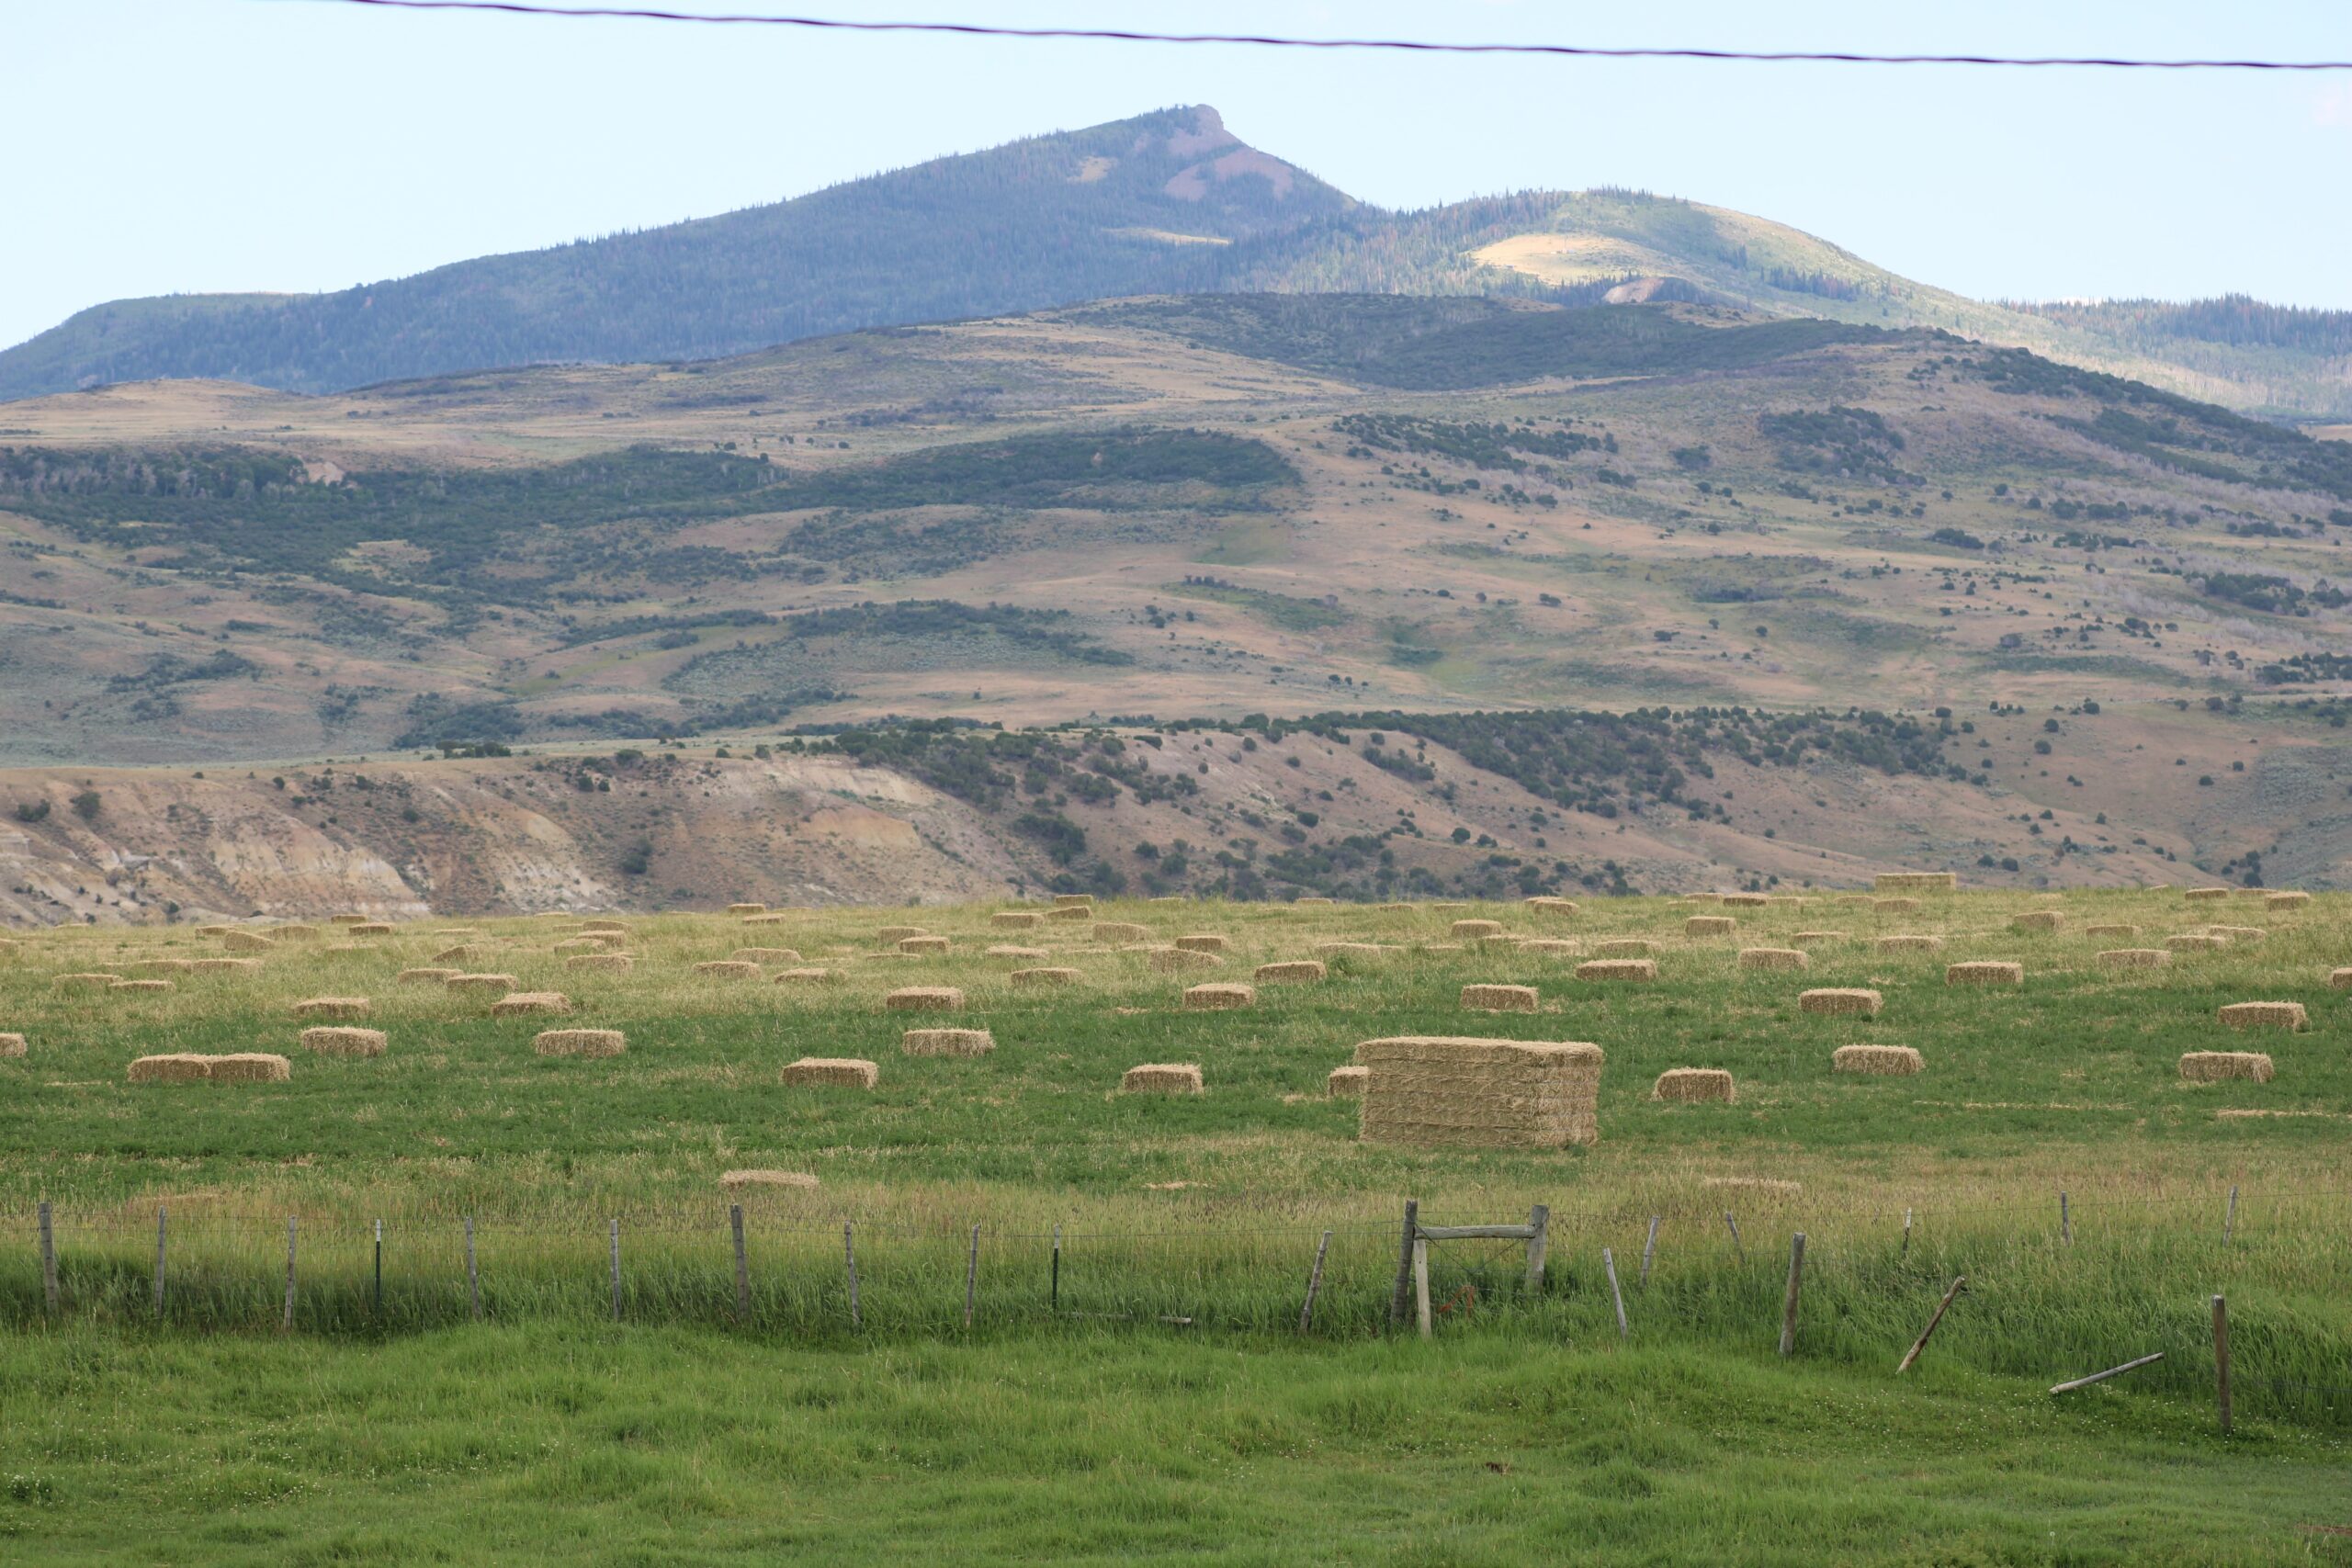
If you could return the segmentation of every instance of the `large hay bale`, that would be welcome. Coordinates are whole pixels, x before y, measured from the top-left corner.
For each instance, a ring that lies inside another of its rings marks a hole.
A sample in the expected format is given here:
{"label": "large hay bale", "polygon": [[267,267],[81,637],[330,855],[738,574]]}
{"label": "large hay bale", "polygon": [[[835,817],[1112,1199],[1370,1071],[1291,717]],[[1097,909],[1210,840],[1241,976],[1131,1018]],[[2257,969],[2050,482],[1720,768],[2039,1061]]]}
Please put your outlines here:
{"label": "large hay bale", "polygon": [[553,944],[549,951],[557,954],[590,953],[609,951],[610,944],[606,940],[582,937],[569,939]]}
{"label": "large hay bale", "polygon": [[133,975],[166,976],[194,973],[196,968],[192,960],[166,958],[139,961],[127,966]]}
{"label": "large hay bale", "polygon": [[126,978],[114,981],[106,988],[111,993],[151,994],[169,993],[175,989],[174,981],[163,978]]}
{"label": "large hay bale", "polygon": [[1318,960],[1272,962],[1258,965],[1253,974],[1253,979],[1259,983],[1280,984],[1296,984],[1320,982],[1327,978],[1327,965]]}
{"label": "large hay bale", "polygon": [[1054,895],[1054,908],[1091,907],[1095,902],[1095,895],[1085,893],[1062,893]]}
{"label": "large hay bale", "polygon": [[815,1190],[821,1184],[813,1174],[770,1169],[739,1169],[723,1172],[720,1178],[722,1188],[730,1191],[741,1191],[753,1189]]}
{"label": "large hay bale", "polygon": [[1197,1064],[1141,1064],[1127,1069],[1123,1076],[1120,1087],[1121,1093],[1203,1094],[1204,1089],[1201,1068]]}
{"label": "large hay bale", "polygon": [[692,966],[692,974],[706,978],[741,981],[760,979],[762,976],[762,966],[754,962],[730,959],[696,962]]}
{"label": "large hay bale", "polygon": [[2223,950],[2230,945],[2230,939],[2222,935],[2208,932],[2173,934],[2165,938],[2165,945],[2168,950],[2176,952],[2208,952]]}
{"label": "large hay bale", "polygon": [[1917,1049],[1906,1046],[1870,1044],[1849,1044],[1833,1051],[1832,1065],[1834,1072],[1878,1076],[1905,1076],[1918,1074],[1923,1068],[1923,1058]]}
{"label": "large hay bale", "polygon": [[729,956],[730,960],[759,964],[796,964],[801,961],[801,953],[795,949],[779,947],[745,947],[734,950]]}
{"label": "large hay bale", "polygon": [[990,1032],[986,1029],[953,1028],[906,1029],[902,1033],[901,1047],[904,1055],[921,1056],[976,1056],[992,1052],[995,1044]]}
{"label": "large hay bale", "polygon": [[1223,953],[1228,947],[1227,938],[1213,933],[1193,933],[1176,937],[1172,945],[1178,949],[1188,952],[1209,953]]}
{"label": "large hay bale", "polygon": [[1897,897],[1873,899],[1871,904],[1873,913],[1882,915],[1917,912],[1921,907],[1920,899],[1905,897]]}
{"label": "large hay bale", "polygon": [[547,1014],[563,1014],[572,1011],[572,1003],[566,994],[550,991],[512,991],[492,1003],[490,1014],[494,1018]]}
{"label": "large hay bale", "polygon": [[1219,967],[1224,961],[1216,953],[1188,948],[1166,947],[1151,949],[1148,954],[1149,966],[1156,972],[1169,973]]}
{"label": "large hay bale", "polygon": [[961,1010],[966,1000],[960,988],[949,987],[918,987],[896,989],[885,995],[884,1005],[887,1010],[908,1010],[925,1011]]}
{"label": "large hay bale", "polygon": [[1654,957],[1659,953],[1661,944],[1647,939],[1617,938],[1596,942],[1592,950],[1593,957],[1605,959]]}
{"label": "large hay bale", "polygon": [[1351,1065],[1335,1068],[1327,1076],[1327,1098],[1361,1099],[1365,1092],[1370,1074],[1369,1067]]}
{"label": "large hay bale", "polygon": [[1824,987],[1805,990],[1799,995],[1799,1010],[1804,1013],[1820,1015],[1876,1017],[1883,1006],[1883,995],[1875,989],[1858,987]]}
{"label": "large hay bale", "polygon": [[1042,913],[1034,911],[1002,911],[990,914],[988,920],[992,927],[1012,929],[1042,926],[1045,922],[1045,917]]}
{"label": "large hay bale", "polygon": [[1948,965],[1946,971],[1947,987],[2015,987],[2023,985],[2025,971],[2021,963],[2000,961],[1971,961]]}
{"label": "large hay bale", "polygon": [[1016,988],[1064,987],[1077,984],[1081,978],[1080,970],[1069,967],[1041,966],[1019,969],[1012,972],[1008,977],[1010,985]]}
{"label": "large hay bale", "polygon": [[339,926],[346,927],[371,922],[371,917],[357,912],[342,912],[334,914],[329,917],[330,923]]}
{"label": "large hay bale", "polygon": [[729,915],[741,917],[766,913],[766,905],[759,902],[738,902],[728,905],[726,911]]}
{"label": "large hay bale", "polygon": [[1770,896],[1759,893],[1731,893],[1722,896],[1721,906],[1727,908],[1752,908],[1768,907],[1771,901]]}
{"label": "large hay bale", "polygon": [[1939,935],[1905,933],[1886,935],[1876,940],[1875,950],[1883,954],[1911,952],[1930,952],[1941,950],[1943,939]]}
{"label": "large hay bale", "polygon": [[1091,922],[1093,918],[1093,910],[1089,905],[1060,905],[1046,912],[1046,920],[1058,922]]}
{"label": "large hay bale", "polygon": [[1254,1006],[1256,996],[1254,986],[1237,983],[1208,983],[1189,987],[1182,992],[1182,1007],[1187,1010],[1219,1010],[1245,1009]]}
{"label": "large hay bale", "polygon": [[2264,899],[2265,908],[2273,910],[2287,910],[2308,905],[2312,900],[2312,895],[2307,891],[2290,890],[2269,893]]}
{"label": "large hay bale", "polygon": [[78,972],[56,976],[51,982],[51,990],[65,993],[87,993],[106,990],[123,978],[120,975],[109,972]]}
{"label": "large hay bale", "polygon": [[329,1055],[372,1056],[382,1055],[388,1046],[388,1037],[384,1031],[343,1025],[310,1027],[300,1032],[298,1042],[304,1048],[317,1054]]}
{"label": "large hay bale", "polygon": [[431,962],[440,964],[469,964],[479,960],[483,951],[479,945],[469,943],[461,943],[451,946],[433,954]]}
{"label": "large hay bale", "polygon": [[2206,901],[2226,899],[2232,890],[2224,886],[2208,886],[2184,890],[2183,897],[2185,900],[2197,901]]}
{"label": "large hay bale", "polygon": [[1459,1006],[1465,1010],[1498,1012],[1533,1012],[1538,1010],[1539,995],[1535,987],[1506,984],[1471,984],[1461,987]]}
{"label": "large hay bale", "polygon": [[2046,932],[2058,931],[2064,926],[2064,913],[2056,910],[2036,910],[2018,914],[2012,919],[2010,925],[2012,931],[2019,932]]}
{"label": "large hay bale", "polygon": [[1792,944],[1800,948],[1828,945],[1847,940],[1847,933],[1841,931],[1825,930],[1811,930],[1796,931],[1790,939]]}
{"label": "large hay bale", "polygon": [[1684,1067],[1669,1069],[1660,1074],[1654,1085],[1651,1099],[1655,1100],[1682,1102],[1736,1102],[1736,1084],[1732,1074],[1724,1069]]}
{"label": "large hay bale", "polygon": [[142,1056],[132,1061],[127,1069],[130,1082],[179,1082],[202,1081],[209,1078],[212,1057],[204,1055],[189,1053],[173,1053]]}
{"label": "large hay bale", "polygon": [[260,961],[253,958],[218,957],[191,960],[191,971],[196,974],[219,976],[249,974],[261,968]]}
{"label": "large hay bale", "polygon": [[2217,1081],[2230,1079],[2247,1079],[2257,1082],[2269,1082],[2275,1075],[2275,1066],[2267,1054],[2239,1052],[2190,1052],[2181,1055],[2178,1063],[2179,1077],[2188,1081]]}
{"label": "large hay bale", "polygon": [[933,935],[902,938],[897,944],[897,951],[909,955],[942,955],[950,953],[952,945],[949,938]]}
{"label": "large hay bale", "polygon": [[627,935],[631,929],[628,923],[619,919],[607,918],[586,919],[581,922],[581,928],[583,931],[592,933],[600,931]]}
{"label": "large hay bale", "polygon": [[1469,908],[1467,901],[1435,901],[1427,906],[1432,912],[1450,913]]}
{"label": "large hay bale", "polygon": [[1654,959],[1600,959],[1578,964],[1573,972],[1575,978],[1585,981],[1634,983],[1651,983],[1657,978],[1657,964]]}
{"label": "large hay bale", "polygon": [[1877,874],[1874,879],[1874,890],[1883,893],[1894,892],[1948,892],[1957,890],[1957,874],[1951,872],[1898,872]]}
{"label": "large hay bale", "polygon": [[1809,957],[1804,952],[1795,949],[1757,947],[1739,950],[1736,960],[1737,966],[1744,969],[1773,971],[1802,971],[1809,967]]}
{"label": "large hay bale", "polygon": [[1697,916],[1687,919],[1684,925],[1685,935],[1689,937],[1708,937],[1732,934],[1737,929],[1737,920],[1735,917],[1722,916]]}
{"label": "large hay bale", "polygon": [[1137,923],[1115,921],[1098,921],[1091,928],[1092,940],[1102,942],[1137,942],[1148,941],[1152,933],[1149,928]]}
{"label": "large hay bale", "polygon": [[2352,990],[2352,967],[2336,967],[2330,970],[2329,980],[2330,988],[2337,990]]}
{"label": "large hay bale", "polygon": [[2303,1004],[2289,1001],[2249,1001],[2222,1006],[2217,1012],[2218,1021],[2233,1030],[2275,1029],[2300,1032],[2310,1026],[2307,1013]]}
{"label": "large hay bale", "polygon": [[220,939],[223,947],[231,953],[262,953],[273,950],[277,945],[271,938],[255,932],[232,930],[223,933]]}
{"label": "large hay bale", "polygon": [[536,1054],[545,1056],[609,1057],[623,1054],[627,1048],[624,1031],[606,1029],[570,1028],[542,1031],[534,1035],[533,1047]]}
{"label": "large hay bale", "polygon": [[2164,967],[2169,964],[2172,953],[2163,949],[2114,949],[2100,951],[2096,955],[2096,961],[2103,969],[2120,970]]}
{"label": "large hay bale", "polygon": [[1385,902],[1374,906],[1374,911],[1380,913],[1411,913],[1417,906],[1408,902]]}
{"label": "large hay bale", "polygon": [[1579,906],[1574,901],[1564,897],[1549,896],[1538,896],[1526,898],[1522,902],[1531,911],[1556,918],[1567,918],[1578,913]]}
{"label": "large hay bale", "polygon": [[985,955],[993,958],[1018,961],[1038,960],[1052,956],[1047,949],[1006,944],[989,945],[985,951]]}
{"label": "large hay bale", "polygon": [[873,935],[875,942],[880,947],[892,948],[906,938],[930,934],[924,928],[908,925],[888,925],[876,929]]}
{"label": "large hay bale", "polygon": [[28,1047],[26,1036],[17,1032],[0,1032],[0,1058],[20,1058],[27,1055]]}
{"label": "large hay bale", "polygon": [[567,971],[628,973],[634,968],[634,955],[623,953],[597,953],[575,955],[566,960],[564,965]]}
{"label": "large hay bale", "polygon": [[786,912],[766,912],[744,917],[741,923],[747,925],[776,925],[786,923],[791,917]]}
{"label": "large hay bale", "polygon": [[1504,928],[1500,922],[1493,919],[1471,918],[1454,920],[1450,924],[1449,934],[1458,940],[1477,940],[1502,935]]}
{"label": "large hay bale", "polygon": [[2129,939],[2137,937],[2141,929],[2137,924],[2124,923],[2103,923],[2086,926],[2084,931],[2084,936],[2094,939]]}
{"label": "large hay bale", "polygon": [[1367,1070],[1359,1134],[1363,1141],[1419,1146],[1480,1146],[1555,1148],[1598,1142],[1597,1093],[1605,1056],[1599,1046],[1581,1042],[1520,1042],[1476,1037],[1405,1036],[1368,1040],[1356,1046],[1356,1064]]}
{"label": "large hay bale", "polygon": [[345,927],[345,931],[348,936],[374,938],[392,935],[395,929],[390,922],[370,921]]}
{"label": "large hay bale", "polygon": [[462,993],[503,993],[513,990],[516,983],[514,975],[503,973],[458,973],[449,976],[445,983],[447,990]]}
{"label": "large hay bale", "polygon": [[231,1053],[211,1057],[206,1077],[209,1082],[274,1082],[290,1080],[290,1062],[281,1055],[260,1053]]}
{"label": "large hay bale", "polygon": [[780,1072],[780,1082],[788,1085],[809,1085],[850,1088],[871,1090],[878,1085],[878,1066],[866,1059],[803,1057],[784,1066]]}
{"label": "large hay bale", "polygon": [[838,978],[837,971],[820,967],[797,967],[785,969],[772,976],[772,982],[780,985],[803,986],[826,984]]}
{"label": "large hay bale", "polygon": [[321,940],[323,933],[315,927],[299,924],[288,924],[272,929],[268,934],[277,942],[308,942]]}
{"label": "large hay bale", "polygon": [[292,1004],[291,1012],[295,1018],[350,1021],[367,1018],[371,1009],[368,997],[316,997],[299,1000]]}

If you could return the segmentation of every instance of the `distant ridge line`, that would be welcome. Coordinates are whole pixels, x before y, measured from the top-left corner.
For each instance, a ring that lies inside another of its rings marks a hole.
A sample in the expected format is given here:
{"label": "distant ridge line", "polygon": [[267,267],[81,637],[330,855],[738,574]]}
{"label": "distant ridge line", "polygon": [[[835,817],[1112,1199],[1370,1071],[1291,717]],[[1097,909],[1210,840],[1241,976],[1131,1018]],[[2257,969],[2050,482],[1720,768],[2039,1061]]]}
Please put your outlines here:
{"label": "distant ridge line", "polygon": [[1311,38],[1275,35],[1164,33],[1125,29],[1014,27],[938,21],[858,20],[782,15],[686,12],[637,7],[555,6],[517,0],[318,0],[322,3],[410,10],[485,12],[550,17],[626,19],[731,25],[753,25],[876,33],[922,33],[1017,39],[1186,44],[1217,44],[1319,50],[1372,50],[1427,53],[1527,55],[1606,59],[1669,59],[1736,62],[2092,68],[2174,71],[2206,70],[2308,72],[2352,71],[2352,61],[2290,61],[2210,58],[2167,59],[2085,56],[2006,56],[1984,54],[1887,54],[1820,51],[1747,51],[1679,47],[1606,47],[1533,43],[1476,43],[1374,38]]}

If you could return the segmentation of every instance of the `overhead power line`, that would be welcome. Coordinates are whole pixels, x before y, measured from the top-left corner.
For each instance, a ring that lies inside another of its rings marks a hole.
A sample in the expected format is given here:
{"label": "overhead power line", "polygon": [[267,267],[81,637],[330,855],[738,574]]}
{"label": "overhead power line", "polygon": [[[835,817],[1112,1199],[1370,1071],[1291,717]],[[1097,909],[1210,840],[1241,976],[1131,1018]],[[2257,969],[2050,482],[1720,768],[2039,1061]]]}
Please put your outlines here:
{"label": "overhead power line", "polygon": [[535,4],[526,0],[322,0],[327,3],[403,10],[482,12],[548,17],[625,19],[736,26],[759,26],[853,32],[935,34],[1024,39],[1056,39],[1137,43],[1230,45],[1328,51],[1379,51],[1442,54],[1543,56],[1600,59],[1657,59],[1744,62],[2089,68],[2170,71],[2352,72],[2352,60],[2287,61],[2233,58],[2156,58],[1967,54],[1890,54],[1830,51],[1756,51],[1675,47],[1609,47],[1515,42],[1481,43],[1378,38],[1312,38],[1270,35],[1162,32],[1087,28],[1027,28],[943,21],[882,21],[760,14],[694,12],[635,7]]}

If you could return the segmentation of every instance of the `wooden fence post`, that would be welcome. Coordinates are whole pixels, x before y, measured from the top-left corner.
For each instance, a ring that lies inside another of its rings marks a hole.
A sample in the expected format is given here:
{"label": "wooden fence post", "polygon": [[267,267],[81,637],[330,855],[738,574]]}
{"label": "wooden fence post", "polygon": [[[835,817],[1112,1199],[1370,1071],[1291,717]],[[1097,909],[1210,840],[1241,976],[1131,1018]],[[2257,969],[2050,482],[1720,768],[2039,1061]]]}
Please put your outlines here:
{"label": "wooden fence post", "polygon": [[611,1315],[615,1322],[622,1321],[623,1304],[619,1221],[615,1217],[610,1221],[609,1238],[609,1254]]}
{"label": "wooden fence post", "polygon": [[2223,1242],[2225,1248],[2231,1244],[2234,1224],[2234,1217],[2238,1201],[2238,1188],[2234,1183],[2230,1190],[2225,1218],[2223,1235]]}
{"label": "wooden fence post", "polygon": [[1921,1333],[1897,1366],[1896,1374],[1901,1376],[1909,1370],[1923,1351],[1930,1337],[1958,1293],[1964,1288],[1966,1276],[1962,1275],[1956,1278],[1946,1292]]}
{"label": "wooden fence post", "polygon": [[2224,1295],[2216,1294],[2211,1297],[2211,1309],[2217,1379],[2216,1390],[2220,1429],[2224,1434],[2231,1433],[2233,1427],[2232,1373],[2226,1303]]}
{"label": "wooden fence post", "polygon": [[54,1247],[51,1205],[47,1200],[39,1204],[39,1239],[47,1313],[54,1316],[59,1310],[60,1297],[55,1250]]}
{"label": "wooden fence post", "polygon": [[1649,1219],[1647,1235],[1642,1259],[1640,1280],[1645,1289],[1651,1271],[1660,1222],[1660,1216],[1654,1214]]}
{"label": "wooden fence post", "polygon": [[2059,1192],[2062,1225],[2062,1244],[2071,1247],[2071,1224],[2069,1204],[2067,1193],[2063,1190]]}
{"label": "wooden fence post", "polygon": [[1725,1211],[1724,1215],[1725,1222],[1735,1245],[1736,1252],[1739,1262],[1744,1266],[1745,1258],[1744,1247],[1736,1223],[1731,1212]]}
{"label": "wooden fence post", "polygon": [[1333,1233],[1329,1228],[1322,1232],[1315,1257],[1298,1325],[1300,1334],[1305,1334],[1310,1329],[1315,1303],[1322,1280],[1327,1251]]}
{"label": "wooden fence post", "polygon": [[297,1292],[297,1217],[289,1213],[288,1232],[285,1302],[282,1326],[284,1330],[290,1331],[293,1325]]}
{"label": "wooden fence post", "polygon": [[1390,1319],[1392,1326],[1402,1325],[1409,1308],[1414,1245],[1418,1236],[1418,1201],[1409,1198],[1405,1201],[1402,1238],[1398,1261],[1392,1294]]}
{"label": "wooden fence post", "polygon": [[1544,1286],[1548,1247],[1548,1204],[1537,1203],[1531,1207],[1529,1222],[1532,1233],[1526,1246],[1526,1287],[1532,1292],[1540,1292]]}
{"label": "wooden fence post", "polygon": [[1611,1288],[1621,1339],[1627,1338],[1629,1332],[1625,1311],[1611,1249],[1604,1246],[1602,1252],[1605,1272]]}
{"label": "wooden fence post", "polygon": [[165,1303],[166,1257],[166,1207],[158,1205],[156,1256],[153,1295],[155,1314],[159,1320],[164,1316]]}
{"label": "wooden fence post", "polygon": [[844,1222],[844,1241],[850,1314],[854,1330],[863,1326],[854,1247],[854,1223]]}
{"label": "wooden fence post", "polygon": [[1781,1357],[1791,1356],[1793,1350],[1800,1298],[1802,1270],[1805,1244],[1805,1234],[1800,1230],[1792,1235],[1790,1264],[1785,1294],[1779,1352]]}
{"label": "wooden fence post", "polygon": [[482,1311],[475,1247],[475,1223],[472,1215],[464,1217],[465,1256],[472,1320],[479,1322],[482,1316]]}
{"label": "wooden fence post", "polygon": [[383,1314],[383,1221],[379,1217],[374,1223],[373,1268],[373,1304],[375,1316],[380,1321]]}
{"label": "wooden fence post", "polygon": [[1418,1236],[1412,1244],[1412,1272],[1419,1337],[1427,1340],[1433,1336],[1433,1323],[1430,1305],[1429,1271],[1429,1241]]}
{"label": "wooden fence post", "polygon": [[1049,1288],[1049,1310],[1058,1313],[1058,1285],[1061,1269],[1062,1237],[1062,1225],[1057,1221],[1053,1231]]}
{"label": "wooden fence post", "polygon": [[1913,1224],[1913,1210],[1907,1206],[1905,1212],[1901,1252],[1900,1257],[1907,1260]]}
{"label": "wooden fence post", "polygon": [[972,1227],[967,1262],[967,1283],[964,1317],[964,1326],[968,1330],[974,1325],[976,1312],[977,1273],[981,1229],[978,1224]]}
{"label": "wooden fence post", "polygon": [[750,1318],[750,1287],[743,1208],[738,1203],[729,1205],[729,1216],[735,1280],[736,1309],[739,1323],[748,1322]]}

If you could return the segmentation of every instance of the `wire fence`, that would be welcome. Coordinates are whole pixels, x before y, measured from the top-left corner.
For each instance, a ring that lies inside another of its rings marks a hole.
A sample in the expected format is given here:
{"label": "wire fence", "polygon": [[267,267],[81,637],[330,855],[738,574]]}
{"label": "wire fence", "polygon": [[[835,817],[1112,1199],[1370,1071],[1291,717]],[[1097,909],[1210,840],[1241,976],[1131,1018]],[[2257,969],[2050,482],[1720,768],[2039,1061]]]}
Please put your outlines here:
{"label": "wire fence", "polygon": [[[531,1214],[265,1213],[216,1207],[40,1207],[0,1212],[0,1325],[28,1334],[73,1321],[185,1331],[379,1336],[467,1324],[557,1318],[708,1325],[808,1341],[984,1335],[1075,1322],[1355,1341],[1419,1329],[1413,1235],[1464,1225],[1494,1232],[1532,1218],[1487,1213],[1371,1218],[1361,1205],[1328,1215],[1130,1228],[938,1216],[898,1223],[758,1201]],[[2316,1185],[2074,1197],[2059,1190],[1939,1206],[1811,1203],[1770,1189],[1723,1188],[1548,1210],[1538,1247],[1514,1235],[1425,1241],[1430,1333],[1512,1332],[1546,1344],[1707,1342],[1768,1351],[1785,1332],[1793,1356],[1893,1369],[1948,1288],[1955,1297],[1922,1359],[2064,1382],[2161,1351],[2132,1382],[2182,1396],[2211,1393],[2222,1374],[2210,1303],[2230,1297],[2235,1405],[2244,1414],[2331,1426],[2352,1425],[2352,1341],[2342,1309],[2352,1250],[2352,1190]]]}

